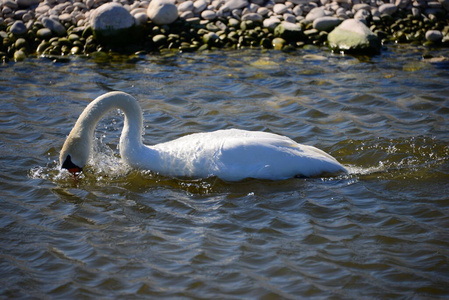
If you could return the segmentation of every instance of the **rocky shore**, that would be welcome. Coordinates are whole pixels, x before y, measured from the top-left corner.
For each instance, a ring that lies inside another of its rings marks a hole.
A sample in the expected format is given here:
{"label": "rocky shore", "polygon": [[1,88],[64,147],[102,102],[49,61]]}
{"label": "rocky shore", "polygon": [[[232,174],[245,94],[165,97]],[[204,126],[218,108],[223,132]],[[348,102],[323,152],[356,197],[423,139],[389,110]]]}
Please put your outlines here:
{"label": "rocky shore", "polygon": [[328,46],[331,50],[365,54],[379,53],[382,44],[395,43],[412,43],[447,47],[449,43],[449,0],[391,0],[301,0],[118,0],[114,2],[103,0],[0,0],[0,59],[20,61],[30,56],[40,56],[63,59],[75,55],[101,56],[113,52],[129,54],[157,52],[166,49],[183,52],[222,48],[257,47],[287,51],[302,47],[307,44]]}

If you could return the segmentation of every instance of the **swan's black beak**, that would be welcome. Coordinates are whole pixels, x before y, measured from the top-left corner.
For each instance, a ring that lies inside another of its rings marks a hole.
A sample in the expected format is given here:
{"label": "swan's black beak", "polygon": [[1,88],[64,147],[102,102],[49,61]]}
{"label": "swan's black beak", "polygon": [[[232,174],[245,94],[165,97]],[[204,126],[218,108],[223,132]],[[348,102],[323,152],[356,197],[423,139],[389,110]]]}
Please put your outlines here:
{"label": "swan's black beak", "polygon": [[82,168],[74,164],[71,160],[71,156],[69,155],[68,155],[63,163],[61,167],[66,169],[75,176],[76,176],[76,174],[81,172],[82,170]]}

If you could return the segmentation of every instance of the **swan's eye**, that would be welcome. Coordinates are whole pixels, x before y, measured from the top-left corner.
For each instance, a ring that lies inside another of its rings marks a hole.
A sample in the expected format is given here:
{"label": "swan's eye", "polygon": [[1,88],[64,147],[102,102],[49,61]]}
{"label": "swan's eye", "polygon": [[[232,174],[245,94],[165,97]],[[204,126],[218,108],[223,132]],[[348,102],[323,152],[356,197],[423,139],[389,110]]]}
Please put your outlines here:
{"label": "swan's eye", "polygon": [[64,161],[61,167],[66,169],[71,173],[75,175],[77,173],[81,172],[83,168],[79,167],[72,162],[71,157],[69,154]]}

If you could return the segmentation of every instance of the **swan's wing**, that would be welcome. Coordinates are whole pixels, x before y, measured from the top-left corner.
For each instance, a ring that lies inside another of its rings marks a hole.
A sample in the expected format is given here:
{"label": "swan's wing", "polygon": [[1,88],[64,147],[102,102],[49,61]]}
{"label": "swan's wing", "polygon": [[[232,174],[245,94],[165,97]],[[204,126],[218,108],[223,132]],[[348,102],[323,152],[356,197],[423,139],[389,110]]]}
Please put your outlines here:
{"label": "swan's wing", "polygon": [[283,179],[292,177],[297,175],[312,176],[325,172],[333,172],[344,169],[333,157],[314,147],[302,145],[286,137],[264,132],[253,132],[234,129],[230,130],[222,130],[214,132],[193,134],[165,143],[153,146],[160,154],[160,161],[159,172],[171,176],[179,176],[202,177],[217,176],[226,180],[239,180],[247,177],[270,179]]}
{"label": "swan's wing", "polygon": [[334,158],[323,151],[311,146],[301,145],[290,139],[285,137],[274,135],[265,135],[241,140],[237,139],[227,139],[223,145],[217,158],[218,171],[226,174],[217,175],[221,177],[228,177],[237,180],[248,177],[252,177],[268,179],[281,179],[290,178],[299,175],[308,177],[318,175],[324,172],[330,172],[343,171],[344,169]]}

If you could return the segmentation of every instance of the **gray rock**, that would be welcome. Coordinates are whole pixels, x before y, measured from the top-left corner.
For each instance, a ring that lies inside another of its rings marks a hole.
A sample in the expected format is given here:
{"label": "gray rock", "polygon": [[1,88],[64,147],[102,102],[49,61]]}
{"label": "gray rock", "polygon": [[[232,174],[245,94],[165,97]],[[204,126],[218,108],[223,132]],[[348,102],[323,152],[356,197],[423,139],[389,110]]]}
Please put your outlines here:
{"label": "gray rock", "polygon": [[449,12],[449,0],[439,0],[440,3],[444,9],[448,12]]}
{"label": "gray rock", "polygon": [[184,20],[194,18],[194,13],[191,11],[185,11],[181,13],[180,13],[179,17],[182,19],[186,19]]}
{"label": "gray rock", "polygon": [[193,11],[194,9],[194,5],[193,1],[189,1],[191,0],[187,1],[186,1],[179,4],[177,8],[178,10],[178,12]]}
{"label": "gray rock", "polygon": [[117,3],[110,2],[98,7],[90,16],[90,22],[94,35],[100,42],[109,44],[120,45],[131,42],[135,39],[137,39],[141,33],[140,27],[136,26],[136,20],[125,7]]}
{"label": "gray rock", "polygon": [[207,2],[204,0],[198,0],[194,2],[193,7],[194,5],[193,11],[195,14],[199,14],[200,13],[207,8]]}
{"label": "gray rock", "polygon": [[4,7],[8,7],[14,10],[18,8],[18,4],[15,1],[11,0],[3,0],[2,5],[1,7],[4,8]]}
{"label": "gray rock", "polygon": [[352,6],[353,11],[357,11],[356,12],[362,9],[367,10],[367,11],[371,9],[371,8],[368,4],[364,3],[359,3],[361,4],[356,4]]}
{"label": "gray rock", "polygon": [[258,22],[262,22],[263,18],[262,15],[255,13],[250,13],[243,15],[241,19],[243,20],[241,21],[249,21],[247,20]]}
{"label": "gray rock", "polygon": [[274,31],[275,29],[281,22],[278,18],[274,17],[269,17],[271,18],[265,19],[263,21],[263,25],[264,27]]}
{"label": "gray rock", "polygon": [[41,40],[46,40],[50,39],[53,35],[51,30],[47,28],[42,28],[38,30],[36,34],[38,38],[43,39]]}
{"label": "gray rock", "polygon": [[148,7],[147,12],[148,16],[155,24],[160,25],[171,24],[177,19],[178,15],[178,11],[176,5],[172,1],[168,0],[153,0]]}
{"label": "gray rock", "polygon": [[314,28],[320,31],[324,31],[329,32],[331,31],[337,26],[341,23],[341,20],[335,17],[327,16],[323,16],[325,17],[321,17],[314,20],[313,24],[313,28]]}
{"label": "gray rock", "polygon": [[90,19],[90,23],[94,32],[101,32],[102,35],[113,35],[116,30],[126,29],[134,26],[135,21],[131,14],[121,5],[117,3],[106,3],[98,8],[91,14]]}
{"label": "gray rock", "polygon": [[148,15],[144,12],[139,12],[135,14],[134,17],[137,23],[137,24],[144,25],[148,20]]}
{"label": "gray rock", "polygon": [[293,11],[293,15],[294,14],[297,16],[302,16],[303,12],[303,10],[301,6],[302,5],[298,5],[294,7],[292,11]]}
{"label": "gray rock", "polygon": [[286,13],[282,15],[284,16],[283,17],[284,21],[291,23],[296,23],[296,19],[295,15],[287,13]]}
{"label": "gray rock", "polygon": [[8,30],[12,33],[16,35],[20,35],[26,33],[27,31],[27,29],[25,25],[22,21],[15,21],[14,24],[12,24],[10,29]]}
{"label": "gray rock", "polygon": [[263,16],[267,15],[269,13],[269,9],[265,7],[260,7],[259,9],[258,7],[257,13]]}
{"label": "gray rock", "polygon": [[15,35],[21,35],[26,33],[27,31],[27,29],[25,25],[22,21],[19,20],[14,22],[9,31]]}
{"label": "gray rock", "polygon": [[278,3],[279,4],[275,4],[273,8],[273,12],[280,15],[285,13],[286,11],[287,13],[288,7],[286,5]]}
{"label": "gray rock", "polygon": [[382,14],[391,15],[396,12],[398,7],[394,4],[390,3],[385,3],[387,4],[382,4],[378,9],[381,15]]}
{"label": "gray rock", "polygon": [[330,48],[335,51],[341,51],[353,53],[361,53],[368,54],[379,53],[381,45],[380,40],[363,22],[353,19],[348,19],[344,21],[331,32],[328,35],[328,43]]}
{"label": "gray rock", "polygon": [[23,7],[27,7],[41,3],[40,2],[40,0],[16,0],[16,1],[18,5],[18,6]]}
{"label": "gray rock", "polygon": [[310,11],[306,16],[306,20],[313,21],[318,18],[326,16],[325,12],[323,7],[316,7],[311,10]]}
{"label": "gray rock", "polygon": [[400,9],[404,9],[410,4],[411,0],[396,0],[395,3],[396,6]]}
{"label": "gray rock", "polygon": [[230,1],[226,1],[226,3],[219,9],[222,11],[231,11],[235,9],[240,9],[245,7],[249,4],[247,0],[228,0]]}
{"label": "gray rock", "polygon": [[426,40],[436,43],[441,42],[442,38],[443,40],[443,35],[441,31],[437,30],[428,30],[425,35]]}
{"label": "gray rock", "polygon": [[205,10],[201,13],[201,17],[206,20],[213,20],[217,17],[215,12],[211,10]]}
{"label": "gray rock", "polygon": [[66,34],[66,30],[64,26],[58,21],[52,18],[49,18],[45,17],[43,18],[42,19],[42,23],[44,26],[45,27],[49,29],[56,34],[60,36],[62,36]]}
{"label": "gray rock", "polygon": [[355,14],[353,18],[361,21],[367,24],[367,20],[371,17],[371,12],[364,9],[359,9]]}
{"label": "gray rock", "polygon": [[275,29],[274,34],[276,37],[280,37],[289,42],[292,41],[298,41],[304,36],[301,27],[297,24],[295,24],[287,22],[281,22]]}

